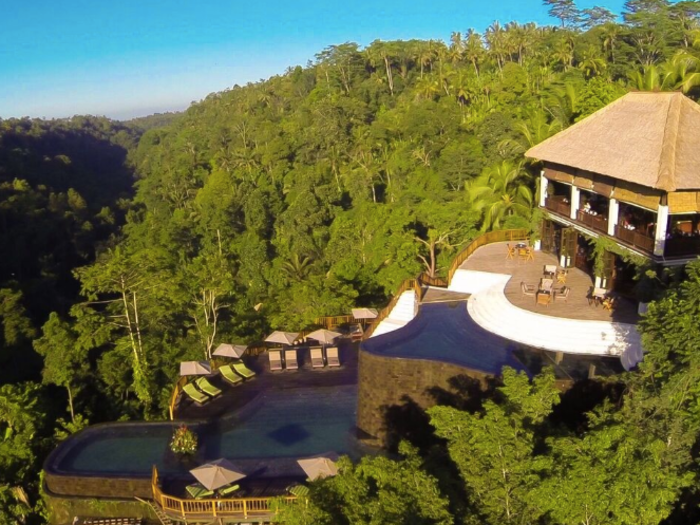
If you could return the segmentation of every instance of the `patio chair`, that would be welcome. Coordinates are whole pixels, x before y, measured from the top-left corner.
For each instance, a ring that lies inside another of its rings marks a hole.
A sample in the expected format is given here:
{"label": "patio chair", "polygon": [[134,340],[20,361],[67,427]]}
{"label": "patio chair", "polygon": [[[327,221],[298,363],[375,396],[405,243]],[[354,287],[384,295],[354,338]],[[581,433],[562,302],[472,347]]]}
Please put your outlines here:
{"label": "patio chair", "polygon": [[270,366],[270,371],[279,371],[283,370],[282,355],[281,351],[277,350],[270,350],[268,354]]}
{"label": "patio chair", "polygon": [[516,252],[516,248],[513,246],[512,248],[510,243],[507,243],[507,252],[506,259],[514,259]]}
{"label": "patio chair", "polygon": [[209,401],[210,397],[196,389],[193,383],[189,383],[183,386],[183,392],[193,401],[198,405],[202,405]]}
{"label": "patio chair", "polygon": [[203,485],[198,483],[186,486],[186,491],[192,498],[196,499],[200,499],[214,496],[214,491],[206,489]]}
{"label": "patio chair", "polygon": [[339,367],[340,365],[338,347],[328,347],[326,350],[326,357],[327,363],[329,367]]}
{"label": "patio chair", "polygon": [[531,284],[527,284],[523,281],[522,283],[521,281],[521,291],[523,295],[530,296],[535,296],[536,294],[536,286]]}
{"label": "patio chair", "polygon": [[212,384],[204,377],[199,377],[194,383],[197,388],[206,394],[214,398],[221,395],[222,391],[218,388]]}
{"label": "patio chair", "polygon": [[538,292],[536,298],[536,303],[538,304],[542,304],[546,306],[547,306],[551,303],[552,299],[552,295],[549,293],[542,292]]}
{"label": "patio chair", "polygon": [[243,362],[237,362],[232,365],[234,371],[245,379],[248,379],[253,377],[257,374],[248,368]]}
{"label": "patio chair", "polygon": [[312,364],[312,368],[321,368],[325,366],[323,356],[323,352],[321,347],[311,347],[310,352]]}
{"label": "patio chair", "polygon": [[357,341],[362,340],[363,335],[364,331],[361,324],[358,323],[351,326],[350,331],[350,336],[352,341]]}
{"label": "patio chair", "polygon": [[217,494],[221,497],[225,497],[230,495],[240,490],[240,485],[238,484],[234,484],[219,489]]}
{"label": "patio chair", "polygon": [[240,384],[243,380],[241,376],[235,373],[230,365],[226,365],[219,368],[221,375],[226,381],[232,385]]}
{"label": "patio chair", "polygon": [[609,311],[613,310],[616,304],[616,298],[614,297],[608,297],[603,300],[602,304],[605,310]]}
{"label": "patio chair", "polygon": [[554,301],[563,300],[564,302],[568,302],[568,298],[571,289],[567,286],[563,286],[560,290],[556,291],[554,295]]}
{"label": "patio chair", "polygon": [[557,266],[555,265],[544,265],[543,273],[545,277],[550,277],[554,278],[555,275],[557,271]]}
{"label": "patio chair", "polygon": [[296,370],[300,367],[298,365],[297,350],[295,349],[284,350],[286,351],[284,353],[286,365],[287,370]]}

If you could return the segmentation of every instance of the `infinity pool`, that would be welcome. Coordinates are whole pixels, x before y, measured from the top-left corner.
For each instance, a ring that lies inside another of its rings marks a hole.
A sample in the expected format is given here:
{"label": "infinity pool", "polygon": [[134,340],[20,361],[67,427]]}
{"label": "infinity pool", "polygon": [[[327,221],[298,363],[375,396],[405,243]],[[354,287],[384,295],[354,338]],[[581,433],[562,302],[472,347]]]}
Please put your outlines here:
{"label": "infinity pool", "polygon": [[[197,456],[191,461],[197,463],[222,457],[234,460],[267,460],[275,458],[295,458],[330,452],[349,455],[356,458],[362,455],[362,448],[355,437],[357,390],[355,385],[320,388],[298,388],[263,392],[241,410],[211,423],[192,424],[198,435],[200,444]],[[141,476],[149,475],[155,464],[162,473],[175,473],[187,471],[192,465],[177,458],[169,450],[169,443],[177,423],[124,423],[91,427],[64,442],[49,458],[47,465],[53,472],[61,474],[125,474]]]}

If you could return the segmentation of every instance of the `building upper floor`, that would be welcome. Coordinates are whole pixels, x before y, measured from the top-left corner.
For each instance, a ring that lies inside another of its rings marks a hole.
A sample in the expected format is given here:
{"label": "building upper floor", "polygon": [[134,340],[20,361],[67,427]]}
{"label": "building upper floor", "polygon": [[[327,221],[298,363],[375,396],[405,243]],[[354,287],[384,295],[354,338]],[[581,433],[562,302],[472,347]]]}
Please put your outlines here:
{"label": "building upper floor", "polygon": [[539,205],[564,221],[596,235],[606,235],[628,248],[659,261],[683,261],[700,255],[700,106],[680,93],[629,93],[585,119],[530,149],[526,155],[544,162],[540,182]]}

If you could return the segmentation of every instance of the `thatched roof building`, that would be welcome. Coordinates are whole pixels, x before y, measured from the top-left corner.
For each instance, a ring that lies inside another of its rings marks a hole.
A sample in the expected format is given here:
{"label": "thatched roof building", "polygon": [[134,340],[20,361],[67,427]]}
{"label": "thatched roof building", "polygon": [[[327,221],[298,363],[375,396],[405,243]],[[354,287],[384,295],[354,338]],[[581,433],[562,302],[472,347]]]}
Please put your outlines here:
{"label": "thatched roof building", "polygon": [[683,190],[700,190],[700,106],[680,93],[632,92],[527,151],[526,156],[540,160],[607,176],[620,180],[668,192]]}

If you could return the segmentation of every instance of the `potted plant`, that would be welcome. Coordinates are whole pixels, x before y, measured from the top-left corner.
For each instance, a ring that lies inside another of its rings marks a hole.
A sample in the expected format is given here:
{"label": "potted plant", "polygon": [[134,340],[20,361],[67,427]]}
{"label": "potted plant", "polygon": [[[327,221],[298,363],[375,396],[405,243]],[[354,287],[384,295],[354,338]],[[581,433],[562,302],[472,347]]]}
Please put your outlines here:
{"label": "potted plant", "polygon": [[183,424],[175,430],[170,445],[171,450],[176,454],[188,456],[196,453],[198,446],[198,442],[196,433]]}

